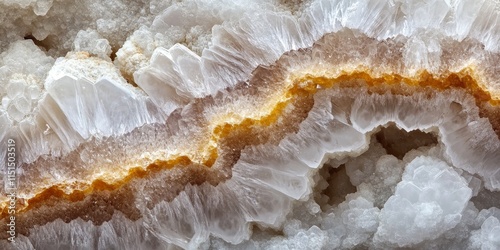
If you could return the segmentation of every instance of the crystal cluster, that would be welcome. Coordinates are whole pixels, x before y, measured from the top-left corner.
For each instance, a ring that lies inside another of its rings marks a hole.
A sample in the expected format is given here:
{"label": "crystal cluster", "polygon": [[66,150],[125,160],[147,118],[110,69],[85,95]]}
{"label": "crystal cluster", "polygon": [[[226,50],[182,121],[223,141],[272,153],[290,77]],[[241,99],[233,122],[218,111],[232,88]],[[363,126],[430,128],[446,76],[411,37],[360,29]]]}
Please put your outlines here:
{"label": "crystal cluster", "polygon": [[[404,0],[378,1],[317,0],[295,1],[214,1],[194,0],[172,1],[54,1],[38,0],[20,1],[0,0],[0,75],[0,159],[6,168],[8,141],[17,141],[15,236],[0,234],[0,249],[442,249],[500,249],[500,43],[500,3],[494,0],[432,1]],[[6,188],[0,197],[2,233],[11,219]],[[7,188],[10,174],[0,172],[0,183]]]}

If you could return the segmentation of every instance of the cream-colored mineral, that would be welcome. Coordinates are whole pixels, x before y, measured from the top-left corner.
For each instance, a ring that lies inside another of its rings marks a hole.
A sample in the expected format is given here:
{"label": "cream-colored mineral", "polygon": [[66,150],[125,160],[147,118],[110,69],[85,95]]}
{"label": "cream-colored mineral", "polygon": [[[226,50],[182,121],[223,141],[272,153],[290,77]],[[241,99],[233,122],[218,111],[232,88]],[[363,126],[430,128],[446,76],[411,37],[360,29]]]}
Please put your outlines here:
{"label": "cream-colored mineral", "polygon": [[264,249],[500,249],[500,69],[500,2],[493,0],[429,0],[352,1],[342,0],[270,1],[256,0],[112,1],[0,0],[0,167],[0,192],[0,249]]}

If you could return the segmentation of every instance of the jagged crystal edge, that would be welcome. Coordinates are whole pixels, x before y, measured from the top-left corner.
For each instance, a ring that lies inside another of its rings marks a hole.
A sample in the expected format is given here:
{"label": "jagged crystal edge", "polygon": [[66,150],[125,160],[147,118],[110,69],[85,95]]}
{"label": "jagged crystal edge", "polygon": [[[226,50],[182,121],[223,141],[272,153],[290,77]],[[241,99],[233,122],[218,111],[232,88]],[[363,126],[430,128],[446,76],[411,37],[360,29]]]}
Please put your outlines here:
{"label": "jagged crystal edge", "polygon": [[[432,94],[432,102],[420,100],[428,100],[426,93],[417,93],[412,96],[403,96],[368,94],[364,91],[345,89],[324,90],[315,96],[315,106],[296,134],[290,134],[277,145],[259,145],[244,149],[241,158],[233,168],[232,178],[215,187],[206,183],[199,186],[188,186],[171,202],[161,202],[152,209],[141,206],[145,215],[143,223],[155,236],[166,244],[173,244],[186,248],[194,249],[213,235],[233,243],[238,243],[250,237],[249,223],[257,223],[269,227],[280,227],[293,201],[307,199],[314,184],[311,177],[322,164],[329,159],[356,156],[366,150],[369,143],[368,135],[379,126],[392,122],[406,130],[435,130],[440,134],[441,142],[444,146],[445,158],[452,165],[476,173],[484,179],[486,185],[499,190],[500,186],[489,177],[496,176],[500,170],[497,166],[482,164],[480,168],[469,168],[483,162],[489,162],[499,156],[500,144],[496,138],[487,138],[493,146],[487,155],[470,155],[459,149],[467,149],[474,140],[473,135],[484,130],[491,130],[491,126],[477,117],[477,110],[471,97],[456,90],[446,91]],[[458,131],[471,135],[458,143],[450,138]],[[476,125],[465,122],[457,123],[457,116],[464,120],[470,119],[480,121]],[[34,238],[29,237],[34,246],[40,243]],[[463,152],[457,155],[447,155],[449,152]],[[475,153],[485,149],[483,144],[482,148],[475,148]],[[142,197],[138,197],[137,204],[143,204]],[[375,106],[382,108],[374,110]],[[140,187],[137,192],[141,193]]]}
{"label": "jagged crystal edge", "polygon": [[[493,142],[493,146],[484,150],[486,153],[476,154],[470,155],[478,149],[483,149],[481,145],[477,145],[471,142],[469,139],[474,139],[471,141],[481,141],[477,135],[492,135],[488,129],[488,133],[476,133],[482,130],[475,131],[474,133],[468,131],[472,129],[483,127],[486,121],[482,120],[478,120],[479,122],[465,124],[471,127],[459,127],[465,125],[463,124],[456,125],[455,122],[443,123],[440,129],[452,129],[449,133],[442,135],[444,141],[448,140],[448,144],[450,145],[447,150],[451,160],[457,161],[452,164],[472,171],[476,171],[485,178],[486,184],[493,189],[497,189],[499,184],[497,180],[499,175],[498,171],[495,172],[495,165],[498,159],[487,153],[492,153],[498,155],[498,148]],[[486,45],[486,49],[495,51],[493,43],[488,40],[492,37],[495,39],[497,32],[494,30],[489,33],[492,35],[483,35],[476,38]],[[376,125],[366,125],[364,121],[360,121],[357,128],[361,130],[369,131],[368,128]],[[347,26],[351,22],[349,18],[344,18],[340,23]],[[314,160],[318,158],[306,160],[310,166],[318,162]],[[483,7],[489,10],[491,2],[484,2]],[[456,134],[464,132],[466,135],[462,142],[462,136],[455,136]],[[454,114],[459,117],[455,109],[451,109],[450,114]],[[468,150],[462,146],[466,145],[475,151]],[[397,124],[402,127],[409,126],[404,123],[400,124]],[[472,25],[467,24],[460,27],[472,27]],[[365,25],[367,21],[359,23]],[[462,155],[466,155],[470,158],[462,157]],[[479,169],[474,170],[477,164]],[[71,124],[77,124],[76,120]],[[456,150],[460,153],[452,153]],[[484,25],[487,27],[492,27],[489,25]],[[430,127],[422,126],[425,128],[432,128]],[[357,20],[356,18],[352,18],[352,20]],[[370,27],[370,25],[366,25],[366,27]],[[496,13],[493,12],[490,16]],[[86,134],[86,131],[81,132]],[[494,17],[493,20],[497,20]],[[335,19],[337,23],[339,21]]]}
{"label": "jagged crystal edge", "polygon": [[[494,1],[464,1],[447,3],[438,1],[439,7],[430,2],[418,4],[422,10],[426,9],[434,11],[423,11],[403,17],[401,13],[417,4],[411,1],[398,3],[375,1],[350,2],[344,1],[319,1],[312,2],[299,19],[289,14],[269,12],[246,14],[237,23],[229,21],[214,27],[212,35],[212,45],[203,51],[201,58],[181,45],[175,45],[167,51],[160,47],[154,52],[149,65],[138,70],[134,75],[137,84],[147,92],[153,94],[153,99],[162,107],[174,99],[170,93],[178,91],[180,96],[200,96],[214,94],[218,91],[248,79],[252,71],[259,65],[267,65],[273,63],[285,52],[309,47],[323,35],[345,28],[357,30],[370,37],[382,40],[400,35],[411,38],[407,46],[420,46],[419,49],[428,50],[429,58],[439,44],[439,40],[425,38],[426,34],[436,33],[437,37],[444,36],[460,41],[467,37],[476,39],[485,45],[487,51],[498,52],[499,46],[496,42],[500,37],[500,30],[493,30],[495,19],[499,14],[491,9],[495,8]],[[413,63],[407,66],[433,71],[431,63],[427,61],[427,56],[424,52],[420,58],[416,56]],[[175,12],[166,11],[164,15],[156,18],[160,20]],[[490,14],[491,18],[484,20],[480,13]],[[492,27],[485,33],[480,33],[481,28]],[[162,95],[154,94],[153,90],[168,94]],[[189,71],[192,75],[184,73]],[[421,32],[423,28],[427,32]]]}
{"label": "jagged crystal edge", "polygon": [[[155,51],[150,65],[134,73],[137,84],[148,93],[152,99],[167,115],[193,98],[213,94],[220,90],[247,79],[255,67],[272,63],[286,51],[309,47],[324,34],[346,28],[358,30],[367,35],[381,40],[401,35],[412,38],[412,46],[422,46],[430,48],[438,41],[423,39],[420,31],[425,28],[429,32],[435,32],[460,41],[468,37],[476,39],[485,45],[486,50],[494,52],[499,51],[497,41],[500,34],[494,27],[500,27],[491,22],[498,22],[495,1],[464,1],[447,3],[438,1],[439,9],[434,3],[418,4],[419,9],[427,9],[435,11],[423,11],[418,15],[401,16],[407,9],[417,6],[413,1],[392,4],[388,2],[370,1],[353,3],[344,1],[314,1],[299,18],[286,13],[275,13],[267,11],[260,13],[245,14],[238,22],[228,21],[214,27],[211,46],[203,52],[201,58],[179,44],[166,51],[161,48]],[[25,137],[23,146],[41,136],[43,141],[54,140],[38,134],[40,130],[46,131],[34,122],[26,122],[21,125],[15,125],[20,131],[14,133]],[[51,153],[52,148],[74,148],[78,143],[70,140],[60,133],[60,139],[68,144],[54,146],[42,145],[27,148],[28,162],[40,155]],[[433,66],[416,57],[414,62],[422,69]],[[13,127],[4,113],[1,126]],[[111,130],[123,131],[119,123],[111,123]],[[168,10],[156,19],[160,20],[167,18],[169,14],[176,13]],[[100,135],[97,130],[90,130],[96,136]],[[85,134],[90,131],[79,131],[76,133]],[[35,133],[32,139],[26,136]],[[76,124],[80,121],[67,121]],[[491,83],[494,87],[500,83]],[[71,112],[79,112],[76,108]],[[482,16],[477,13],[487,13]],[[137,125],[144,124],[138,121]]]}

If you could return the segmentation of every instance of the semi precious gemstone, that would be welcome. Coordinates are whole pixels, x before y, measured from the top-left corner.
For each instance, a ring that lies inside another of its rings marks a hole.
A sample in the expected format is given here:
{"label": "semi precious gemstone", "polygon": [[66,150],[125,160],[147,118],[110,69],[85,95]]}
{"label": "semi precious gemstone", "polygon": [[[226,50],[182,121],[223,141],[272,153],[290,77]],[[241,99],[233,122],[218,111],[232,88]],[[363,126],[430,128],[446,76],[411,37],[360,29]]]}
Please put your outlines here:
{"label": "semi precious gemstone", "polygon": [[400,249],[500,249],[500,42],[500,3],[495,0],[392,0],[388,1],[308,0],[254,0],[104,1],[0,0],[0,181],[0,249]]}

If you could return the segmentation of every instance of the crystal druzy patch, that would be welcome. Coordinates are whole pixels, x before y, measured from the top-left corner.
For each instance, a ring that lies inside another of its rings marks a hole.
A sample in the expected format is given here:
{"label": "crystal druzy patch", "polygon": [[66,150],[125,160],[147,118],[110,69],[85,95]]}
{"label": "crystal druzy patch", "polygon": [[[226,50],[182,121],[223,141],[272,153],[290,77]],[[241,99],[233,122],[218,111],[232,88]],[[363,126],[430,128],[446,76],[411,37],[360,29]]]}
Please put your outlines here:
{"label": "crystal druzy patch", "polygon": [[139,3],[121,0],[68,2],[36,0],[22,1],[0,0],[0,71],[0,149],[2,193],[0,197],[0,249],[438,249],[500,249],[500,53],[500,4],[495,0],[472,1],[335,1],[317,0],[295,1],[147,1]]}

